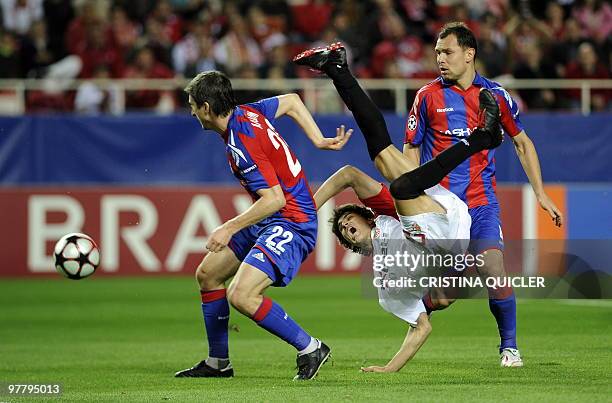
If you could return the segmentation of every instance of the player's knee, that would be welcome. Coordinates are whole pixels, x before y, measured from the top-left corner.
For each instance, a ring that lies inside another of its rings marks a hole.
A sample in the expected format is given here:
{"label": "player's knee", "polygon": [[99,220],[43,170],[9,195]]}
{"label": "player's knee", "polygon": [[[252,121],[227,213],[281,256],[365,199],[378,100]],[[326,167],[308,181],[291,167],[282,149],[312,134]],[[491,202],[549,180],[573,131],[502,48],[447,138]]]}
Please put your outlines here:
{"label": "player's knee", "polygon": [[204,263],[202,262],[197,268],[195,274],[196,281],[197,281],[201,289],[207,289],[206,285],[208,285],[208,281],[210,277],[209,273],[206,271]]}
{"label": "player's knee", "polygon": [[432,297],[431,300],[432,310],[436,311],[445,309],[451,305],[454,301],[454,299],[449,298],[441,296],[437,296],[439,297]]}
{"label": "player's knee", "polygon": [[407,172],[402,175],[391,182],[390,188],[389,188],[392,195],[395,199],[402,200],[408,200],[416,198],[421,195],[424,189],[419,185],[414,176],[411,172]]}
{"label": "player's knee", "polygon": [[216,289],[224,283],[221,281],[214,275],[214,269],[208,265],[204,259],[196,269],[195,277],[200,289],[205,290]]}
{"label": "player's knee", "polygon": [[478,270],[482,275],[492,277],[500,277],[505,276],[505,272],[503,259],[503,255],[501,251],[497,249],[490,249],[482,253],[484,263]]}
{"label": "player's knee", "polygon": [[205,275],[204,274],[201,270],[201,265],[198,265],[195,272],[195,277],[196,281],[200,287],[201,289],[203,283],[205,279]]}
{"label": "player's knee", "polygon": [[449,306],[455,302],[455,299],[449,298],[441,298],[437,300],[438,304],[438,309],[440,309],[440,310],[448,308]]}

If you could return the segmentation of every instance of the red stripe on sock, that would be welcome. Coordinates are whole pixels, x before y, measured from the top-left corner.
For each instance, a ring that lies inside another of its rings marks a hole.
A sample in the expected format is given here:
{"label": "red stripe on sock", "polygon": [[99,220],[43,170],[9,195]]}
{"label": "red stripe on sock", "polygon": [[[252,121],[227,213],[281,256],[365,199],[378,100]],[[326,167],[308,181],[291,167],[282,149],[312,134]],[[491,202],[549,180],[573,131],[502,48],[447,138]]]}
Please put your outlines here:
{"label": "red stripe on sock", "polygon": [[511,287],[501,287],[496,289],[488,288],[488,293],[489,299],[501,300],[510,297],[513,293],[513,288]]}
{"label": "red stripe on sock", "polygon": [[271,309],[273,304],[272,300],[266,297],[263,297],[263,300],[261,304],[255,313],[252,318],[254,321],[259,322],[265,318]]}
{"label": "red stripe on sock", "polygon": [[201,299],[203,303],[213,302],[214,301],[222,299],[226,297],[226,289],[218,289],[220,290],[205,291],[201,290]]}

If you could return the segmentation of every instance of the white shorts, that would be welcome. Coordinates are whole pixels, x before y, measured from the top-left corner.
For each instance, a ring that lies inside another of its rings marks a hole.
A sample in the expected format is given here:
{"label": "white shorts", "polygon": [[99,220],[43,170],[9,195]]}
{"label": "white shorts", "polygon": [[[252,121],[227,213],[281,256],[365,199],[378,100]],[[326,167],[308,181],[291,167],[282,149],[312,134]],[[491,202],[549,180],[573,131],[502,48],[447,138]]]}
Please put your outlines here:
{"label": "white shorts", "polygon": [[429,249],[436,249],[441,248],[452,253],[461,254],[465,253],[469,245],[471,221],[467,206],[459,197],[440,185],[425,190],[425,193],[446,209],[446,214],[436,213],[425,213],[409,216],[398,215],[405,235],[422,243]]}

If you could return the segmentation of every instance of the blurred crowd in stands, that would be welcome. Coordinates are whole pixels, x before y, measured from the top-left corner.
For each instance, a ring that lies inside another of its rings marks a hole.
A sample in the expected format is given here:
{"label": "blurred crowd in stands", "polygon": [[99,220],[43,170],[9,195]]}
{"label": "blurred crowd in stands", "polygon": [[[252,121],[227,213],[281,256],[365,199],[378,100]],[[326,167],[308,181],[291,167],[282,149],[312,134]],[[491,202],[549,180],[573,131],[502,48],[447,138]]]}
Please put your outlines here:
{"label": "blurred crowd in stands", "polygon": [[[448,21],[464,21],[474,32],[479,42],[477,71],[486,77],[602,79],[610,78],[611,55],[612,7],[609,2],[598,0],[369,0],[362,1],[278,0],[231,1],[209,0],[0,0],[2,28],[0,32],[0,78],[156,78],[191,77],[201,71],[215,69],[225,71],[231,78],[282,78],[313,77],[312,72],[293,66],[290,57],[307,48],[340,40],[347,46],[353,71],[361,78],[434,79],[438,74],[433,48],[438,30]],[[29,110],[57,109],[96,112],[108,110],[110,94],[92,84],[83,86],[70,96],[50,91],[28,91],[27,103]],[[579,108],[580,90],[537,89],[518,91],[523,108],[529,110]],[[172,107],[180,90],[167,97],[160,91],[129,91],[124,99],[128,108],[152,109],[165,101]],[[610,90],[592,90],[593,110],[608,110],[611,102]],[[394,109],[394,99],[382,90],[371,95],[383,109]],[[240,101],[268,95],[259,91],[242,91]]]}

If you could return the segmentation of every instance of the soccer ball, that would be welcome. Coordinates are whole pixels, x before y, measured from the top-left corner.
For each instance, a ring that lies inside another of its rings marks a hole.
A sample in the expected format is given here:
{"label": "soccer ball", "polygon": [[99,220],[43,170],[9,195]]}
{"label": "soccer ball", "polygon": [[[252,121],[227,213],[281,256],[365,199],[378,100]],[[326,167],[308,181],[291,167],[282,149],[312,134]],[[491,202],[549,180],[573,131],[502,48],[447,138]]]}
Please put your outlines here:
{"label": "soccer ball", "polygon": [[57,271],[70,279],[77,280],[87,277],[93,274],[97,268],[100,262],[100,255],[98,247],[92,238],[85,234],[79,233],[70,233],[59,239],[54,248],[55,266]]}

